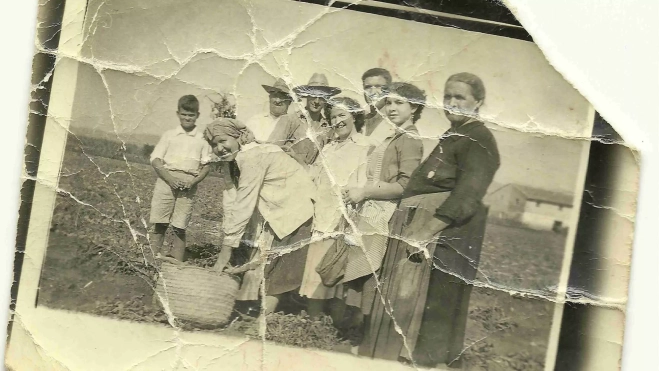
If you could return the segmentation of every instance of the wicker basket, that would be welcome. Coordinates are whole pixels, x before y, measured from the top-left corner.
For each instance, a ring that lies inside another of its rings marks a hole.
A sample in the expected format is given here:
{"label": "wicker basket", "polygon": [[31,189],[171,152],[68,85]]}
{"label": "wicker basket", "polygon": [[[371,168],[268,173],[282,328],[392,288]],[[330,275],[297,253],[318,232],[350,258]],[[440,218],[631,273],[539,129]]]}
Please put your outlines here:
{"label": "wicker basket", "polygon": [[209,269],[184,265],[176,265],[169,263],[163,263],[161,267],[161,274],[156,287],[156,291],[161,303],[168,308],[177,319],[203,327],[219,327],[226,324],[230,318],[234,305],[239,285],[236,278],[225,273],[218,273]]}

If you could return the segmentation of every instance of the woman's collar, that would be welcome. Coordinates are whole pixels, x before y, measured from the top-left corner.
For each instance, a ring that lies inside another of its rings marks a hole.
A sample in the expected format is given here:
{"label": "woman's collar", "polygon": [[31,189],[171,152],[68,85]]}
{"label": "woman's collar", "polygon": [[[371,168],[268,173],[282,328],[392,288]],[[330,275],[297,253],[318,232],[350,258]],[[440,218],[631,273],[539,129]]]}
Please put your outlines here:
{"label": "woman's collar", "polygon": [[471,127],[473,127],[473,124],[477,124],[482,122],[477,118],[472,117],[470,119],[456,127],[452,125],[450,129],[448,129],[452,132],[457,133],[464,133],[470,130]]}
{"label": "woman's collar", "polygon": [[248,143],[240,146],[238,153],[239,154],[242,152],[244,152],[256,147],[260,144],[259,143],[255,141]]}
{"label": "woman's collar", "polygon": [[[477,121],[476,118],[472,117],[470,117],[467,121],[455,127],[456,130],[472,122]],[[452,126],[453,128],[453,125]]]}
{"label": "woman's collar", "polygon": [[411,119],[404,123],[400,126],[395,127],[395,132],[399,132],[403,133],[411,131],[416,131],[416,128],[412,120]]}

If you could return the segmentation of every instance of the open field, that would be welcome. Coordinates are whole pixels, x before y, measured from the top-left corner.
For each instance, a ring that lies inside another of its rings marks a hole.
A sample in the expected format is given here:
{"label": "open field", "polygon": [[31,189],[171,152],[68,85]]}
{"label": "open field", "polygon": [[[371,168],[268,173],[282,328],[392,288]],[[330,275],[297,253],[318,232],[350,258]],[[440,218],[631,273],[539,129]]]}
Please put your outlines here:
{"label": "open field", "polygon": [[[39,305],[135,321],[160,323],[167,327],[165,314],[151,304],[154,271],[144,264],[143,249],[148,249],[147,232],[151,193],[156,178],[151,166],[100,157],[89,156],[69,148],[65,156],[59,194],[54,212],[46,260],[40,284]],[[553,310],[552,301],[511,295],[507,292],[490,288],[476,287],[472,295],[465,353],[465,370],[542,370]],[[478,281],[513,290],[548,294],[558,278],[565,236],[559,234],[488,224]],[[210,177],[199,185],[198,198],[188,235],[191,262],[203,266],[212,264],[220,234],[222,185],[219,177]],[[340,351],[346,349],[346,342],[339,339],[329,323],[308,321],[299,313],[299,305],[288,305],[288,314],[276,314],[269,321],[267,338],[293,345],[315,347]],[[227,328],[218,332],[243,336],[253,333],[253,326],[247,321],[238,319]],[[301,338],[293,333],[304,325],[308,336]]]}

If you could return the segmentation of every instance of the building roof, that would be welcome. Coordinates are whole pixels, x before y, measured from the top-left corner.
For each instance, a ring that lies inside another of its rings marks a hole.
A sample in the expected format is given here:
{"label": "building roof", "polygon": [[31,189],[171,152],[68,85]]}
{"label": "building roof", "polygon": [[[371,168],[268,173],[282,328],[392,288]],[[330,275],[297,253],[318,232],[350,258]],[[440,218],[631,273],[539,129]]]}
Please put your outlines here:
{"label": "building roof", "polygon": [[527,200],[571,207],[574,205],[574,195],[567,193],[558,191],[554,191],[509,183],[511,184],[504,185],[490,192],[490,194],[495,193],[509,186],[515,188],[525,195]]}
{"label": "building roof", "polygon": [[542,189],[529,187],[525,186],[515,185],[521,191],[525,194],[527,200],[538,201],[560,205],[573,207],[574,202],[574,195],[562,192],[546,190]]}

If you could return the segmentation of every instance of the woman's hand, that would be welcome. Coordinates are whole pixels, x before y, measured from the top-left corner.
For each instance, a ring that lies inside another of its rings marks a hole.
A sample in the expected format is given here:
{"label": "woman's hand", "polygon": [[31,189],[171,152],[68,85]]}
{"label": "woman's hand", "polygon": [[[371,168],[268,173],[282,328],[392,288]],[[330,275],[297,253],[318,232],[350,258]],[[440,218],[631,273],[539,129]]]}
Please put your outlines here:
{"label": "woman's hand", "polygon": [[423,256],[421,251],[416,245],[419,230],[422,226],[421,223],[414,223],[414,222],[409,225],[402,231],[401,238],[406,244],[406,254],[409,260],[416,263],[420,262]]}
{"label": "woman's hand", "polygon": [[433,217],[425,223],[417,226],[412,225],[403,233],[403,238],[407,240],[418,241],[418,244],[424,247],[433,241],[443,230],[449,226],[448,224],[439,219]]}
{"label": "woman's hand", "polygon": [[408,244],[407,251],[411,261],[416,262],[420,262],[424,256],[424,250],[427,250],[427,246],[434,241],[441,231],[449,225],[438,219],[433,218],[425,223],[413,223],[404,230],[401,237]]}
{"label": "woman's hand", "polygon": [[230,266],[225,269],[224,270],[225,273],[232,274],[236,274],[243,273],[244,271],[240,269],[243,267],[234,267]]}
{"label": "woman's hand", "polygon": [[429,243],[429,241],[432,237],[428,238],[427,234],[420,231],[420,228],[412,225],[403,232],[402,238],[407,244],[406,252],[409,260],[416,263],[420,263],[425,257],[424,251]]}
{"label": "woman's hand", "polygon": [[347,201],[354,204],[358,204],[366,199],[366,193],[364,189],[364,188],[351,187],[344,191],[344,201]]}
{"label": "woman's hand", "polygon": [[230,247],[226,246],[222,246],[216,262],[213,266],[212,269],[217,272],[222,272],[226,267],[231,257],[231,254],[232,250]]}
{"label": "woman's hand", "polygon": [[238,274],[246,272],[252,270],[256,269],[260,265],[258,261],[252,261],[248,263],[241,266],[235,267],[229,267],[225,269],[225,272],[231,274]]}

